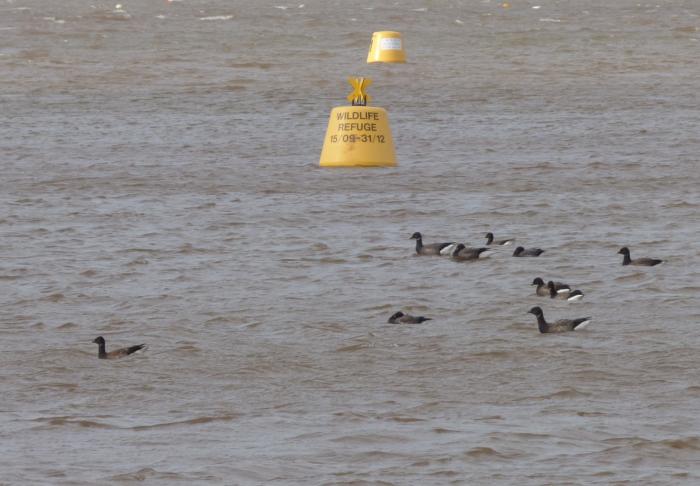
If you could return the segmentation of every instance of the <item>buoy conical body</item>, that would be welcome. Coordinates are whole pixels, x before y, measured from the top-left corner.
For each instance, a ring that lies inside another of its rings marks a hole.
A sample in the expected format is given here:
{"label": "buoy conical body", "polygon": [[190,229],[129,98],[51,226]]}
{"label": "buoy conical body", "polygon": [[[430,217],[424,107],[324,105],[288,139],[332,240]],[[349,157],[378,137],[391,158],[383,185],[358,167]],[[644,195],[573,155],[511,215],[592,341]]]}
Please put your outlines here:
{"label": "buoy conical body", "polygon": [[396,160],[394,146],[389,124],[387,111],[382,108],[371,106],[341,106],[332,109],[320,159],[320,166],[325,167],[392,167],[396,165]]}
{"label": "buoy conical body", "polygon": [[386,63],[406,63],[406,56],[400,32],[391,31],[380,31],[373,33],[367,59],[367,63],[373,63],[377,62]]}

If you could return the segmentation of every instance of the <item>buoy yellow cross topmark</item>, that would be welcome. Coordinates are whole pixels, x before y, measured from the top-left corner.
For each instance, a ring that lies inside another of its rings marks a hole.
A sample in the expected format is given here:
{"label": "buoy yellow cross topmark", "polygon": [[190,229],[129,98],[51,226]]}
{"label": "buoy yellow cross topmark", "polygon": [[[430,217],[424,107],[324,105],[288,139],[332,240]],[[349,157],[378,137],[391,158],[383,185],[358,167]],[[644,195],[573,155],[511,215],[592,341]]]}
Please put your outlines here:
{"label": "buoy yellow cross topmark", "polygon": [[348,81],[353,88],[353,92],[347,96],[348,101],[350,101],[353,106],[366,106],[372,99],[370,95],[366,94],[365,89],[373,82],[368,78],[355,78],[349,77]]}

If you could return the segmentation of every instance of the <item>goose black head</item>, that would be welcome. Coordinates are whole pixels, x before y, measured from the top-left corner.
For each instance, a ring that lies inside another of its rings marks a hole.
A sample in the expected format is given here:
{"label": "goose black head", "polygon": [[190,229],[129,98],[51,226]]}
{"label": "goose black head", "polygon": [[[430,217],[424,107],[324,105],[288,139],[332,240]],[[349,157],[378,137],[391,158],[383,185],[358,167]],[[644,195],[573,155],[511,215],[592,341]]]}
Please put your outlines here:
{"label": "goose black head", "polygon": [[454,253],[456,253],[466,248],[464,244],[462,242],[455,247]]}
{"label": "goose black head", "polygon": [[515,256],[519,255],[520,253],[524,251],[524,247],[520,246],[516,248],[513,254]]}
{"label": "goose black head", "polygon": [[538,277],[534,279],[531,285],[536,285],[541,286],[539,285],[544,285],[544,281],[539,277]]}
{"label": "goose black head", "polygon": [[537,316],[543,315],[543,311],[542,310],[539,306],[534,306],[536,307],[533,307],[527,312]]}
{"label": "goose black head", "polygon": [[622,247],[618,252],[618,254],[629,255],[630,251],[628,248],[629,247]]}
{"label": "goose black head", "polygon": [[100,345],[105,344],[105,341],[103,337],[101,335],[93,340],[93,343],[99,344]]}
{"label": "goose black head", "polygon": [[405,314],[401,311],[399,311],[395,313],[389,318],[390,323],[393,320],[398,319],[404,316]]}
{"label": "goose black head", "polygon": [[412,236],[408,239],[415,239],[417,240],[422,239],[422,236],[420,232],[414,232]]}

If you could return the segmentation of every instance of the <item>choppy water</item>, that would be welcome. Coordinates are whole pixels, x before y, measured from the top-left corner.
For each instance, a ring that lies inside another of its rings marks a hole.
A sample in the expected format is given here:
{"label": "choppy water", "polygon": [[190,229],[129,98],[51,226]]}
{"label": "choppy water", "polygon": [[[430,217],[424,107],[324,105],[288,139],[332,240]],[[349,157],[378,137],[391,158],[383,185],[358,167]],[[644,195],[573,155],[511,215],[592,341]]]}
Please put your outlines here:
{"label": "choppy water", "polygon": [[[698,62],[700,5],[693,1],[513,1],[509,9],[494,1],[318,2],[300,3],[222,1],[126,2],[121,10],[106,2],[5,0],[0,3],[0,290],[1,315],[0,484],[196,484],[697,484],[700,480],[700,361],[698,239],[700,200]],[[330,108],[344,104],[349,75],[371,76],[374,103],[389,110],[400,167],[389,170],[321,170],[317,165]],[[422,230],[427,242],[455,239],[477,245],[488,230],[547,250],[540,259],[514,259],[505,250],[482,262],[468,263],[414,256],[411,233]],[[398,67],[364,64],[372,30],[401,30],[410,63]],[[539,335],[529,307],[542,304],[548,319],[593,315],[593,324],[579,334]],[[537,276],[569,282],[587,293],[583,303],[552,302],[534,295],[530,282]],[[149,352],[118,361],[98,361],[92,338],[104,334],[109,348],[147,342]],[[633,255],[666,259],[659,268],[622,267],[618,248],[628,244]],[[388,326],[386,318],[399,309],[435,318],[421,326]]]}

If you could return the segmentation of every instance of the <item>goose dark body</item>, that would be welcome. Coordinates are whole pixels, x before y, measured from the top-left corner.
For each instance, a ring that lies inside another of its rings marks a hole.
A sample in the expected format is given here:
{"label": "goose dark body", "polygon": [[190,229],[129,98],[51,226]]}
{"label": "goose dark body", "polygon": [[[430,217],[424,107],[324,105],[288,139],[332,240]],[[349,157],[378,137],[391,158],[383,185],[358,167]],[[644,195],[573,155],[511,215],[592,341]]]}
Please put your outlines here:
{"label": "goose dark body", "polygon": [[414,316],[407,314],[403,313],[402,311],[398,311],[389,318],[387,322],[393,324],[400,324],[398,323],[407,324],[418,324],[433,319],[422,316]]}
{"label": "goose dark body", "polygon": [[537,306],[530,309],[528,312],[536,316],[540,333],[554,333],[572,331],[584,328],[590,321],[592,317],[588,317],[573,319],[562,319],[550,324],[545,320],[542,309],[538,306]]}
{"label": "goose dark body", "polygon": [[572,302],[577,301],[582,299],[584,295],[582,291],[578,290],[573,291],[569,288],[558,290],[556,288],[556,283],[552,281],[548,281],[547,287],[549,290],[549,294],[550,298],[570,301]]}
{"label": "goose dark body", "polygon": [[[537,285],[536,294],[542,296],[550,296],[549,282],[546,285],[542,278],[538,277],[533,280],[532,285]],[[571,290],[570,286],[564,283],[555,281],[553,283],[557,292],[564,290]]]}
{"label": "goose dark body", "polygon": [[514,239],[506,239],[494,240],[494,235],[492,232],[488,232],[485,236],[487,240],[486,244],[487,246],[492,245],[498,245],[502,246],[509,245],[513,243]]}
{"label": "goose dark body", "polygon": [[99,347],[98,352],[98,358],[103,359],[115,359],[124,357],[134,353],[145,348],[147,344],[141,344],[106,352],[106,344],[105,340],[101,335],[93,340],[93,343],[97,343]]}
{"label": "goose dark body", "polygon": [[416,253],[419,255],[440,255],[442,250],[451,245],[454,245],[454,242],[441,243],[423,244],[422,238],[422,234],[419,232],[414,232],[410,239],[416,239]]}
{"label": "goose dark body", "polygon": [[489,250],[487,247],[473,248],[468,248],[463,244],[459,243],[452,254],[452,258],[456,260],[474,260],[479,258],[481,254]]}
{"label": "goose dark body", "polygon": [[571,292],[571,288],[561,289],[557,289],[556,283],[550,280],[547,284],[548,291],[548,295],[552,298],[566,299]]}
{"label": "goose dark body", "polygon": [[624,266],[628,265],[645,266],[654,266],[659,264],[664,261],[660,259],[646,258],[631,259],[630,254],[630,250],[626,247],[622,247],[617,253],[623,255],[623,260],[622,265]]}
{"label": "goose dark body", "polygon": [[545,250],[538,248],[532,248],[526,249],[522,246],[518,246],[515,250],[513,254],[514,257],[537,257],[541,255]]}

